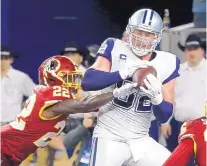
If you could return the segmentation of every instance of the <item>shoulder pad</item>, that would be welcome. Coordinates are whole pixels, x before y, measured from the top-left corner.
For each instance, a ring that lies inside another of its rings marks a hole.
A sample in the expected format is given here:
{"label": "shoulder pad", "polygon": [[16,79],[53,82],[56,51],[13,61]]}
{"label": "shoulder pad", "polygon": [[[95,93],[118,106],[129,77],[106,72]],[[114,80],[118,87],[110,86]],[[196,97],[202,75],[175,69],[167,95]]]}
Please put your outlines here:
{"label": "shoulder pad", "polygon": [[101,45],[97,53],[97,56],[102,56],[109,60],[111,63],[111,53],[114,47],[114,44],[116,39],[114,38],[109,38],[105,40]]}

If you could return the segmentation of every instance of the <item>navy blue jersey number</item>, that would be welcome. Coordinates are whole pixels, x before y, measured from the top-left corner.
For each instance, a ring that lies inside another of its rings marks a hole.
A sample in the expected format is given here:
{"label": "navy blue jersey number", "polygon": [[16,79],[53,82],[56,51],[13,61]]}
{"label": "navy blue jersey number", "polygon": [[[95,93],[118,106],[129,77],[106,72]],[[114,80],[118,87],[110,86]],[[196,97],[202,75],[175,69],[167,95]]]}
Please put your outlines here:
{"label": "navy blue jersey number", "polygon": [[[121,108],[128,110],[132,108],[136,109],[135,110],[135,112],[142,112],[144,113],[149,112],[147,113],[152,112],[151,109],[151,103],[149,97],[146,96],[138,92],[130,95],[117,98],[112,101],[113,105],[114,105]],[[129,80],[124,80],[124,81],[117,84],[116,85],[118,88],[122,86],[127,83],[131,83],[131,81]]]}

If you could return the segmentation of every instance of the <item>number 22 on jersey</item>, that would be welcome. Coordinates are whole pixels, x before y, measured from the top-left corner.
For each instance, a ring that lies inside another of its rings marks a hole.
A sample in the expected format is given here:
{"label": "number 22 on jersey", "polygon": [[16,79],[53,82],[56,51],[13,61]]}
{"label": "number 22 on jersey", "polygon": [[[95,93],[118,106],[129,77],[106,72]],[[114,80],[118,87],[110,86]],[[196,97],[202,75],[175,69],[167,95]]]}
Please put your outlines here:
{"label": "number 22 on jersey", "polygon": [[59,86],[54,86],[53,89],[53,96],[61,96],[69,98],[70,97],[69,92],[66,88]]}

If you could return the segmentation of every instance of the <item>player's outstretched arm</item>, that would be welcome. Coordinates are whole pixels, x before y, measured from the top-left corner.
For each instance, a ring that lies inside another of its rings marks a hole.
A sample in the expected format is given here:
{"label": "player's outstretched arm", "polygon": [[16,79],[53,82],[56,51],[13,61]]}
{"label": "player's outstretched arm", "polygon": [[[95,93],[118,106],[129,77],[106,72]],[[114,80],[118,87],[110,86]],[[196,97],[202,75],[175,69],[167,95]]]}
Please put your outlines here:
{"label": "player's outstretched arm", "polygon": [[61,102],[60,102],[54,106],[53,111],[54,112],[71,113],[69,114],[82,113],[87,112],[91,110],[94,110],[104,105],[113,99],[114,97],[112,92],[107,92],[109,93],[104,93],[100,95],[90,96],[88,96],[81,100],[69,99],[65,100]]}
{"label": "player's outstretched arm", "polygon": [[193,155],[193,140],[191,139],[186,139],[182,141],[176,148],[164,164],[163,166],[186,166],[189,162],[191,158]]}
{"label": "player's outstretched arm", "polygon": [[137,91],[135,90],[137,89],[133,88],[137,86],[136,82],[131,84],[127,84],[119,88],[114,89],[112,92],[110,92],[104,93],[99,95],[89,96],[81,100],[69,99],[62,101],[49,108],[51,112],[52,111],[58,113],[67,113],[71,114],[80,113],[84,113],[89,111],[94,110],[104,105],[113,99],[122,96],[127,96]]}

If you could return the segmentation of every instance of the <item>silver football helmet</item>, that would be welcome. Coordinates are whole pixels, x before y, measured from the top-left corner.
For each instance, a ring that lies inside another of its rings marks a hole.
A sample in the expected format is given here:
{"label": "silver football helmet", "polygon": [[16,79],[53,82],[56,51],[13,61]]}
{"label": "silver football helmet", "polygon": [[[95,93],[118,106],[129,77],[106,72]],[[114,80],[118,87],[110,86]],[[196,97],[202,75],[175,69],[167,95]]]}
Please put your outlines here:
{"label": "silver football helmet", "polygon": [[134,13],[129,19],[128,26],[127,24],[126,30],[127,34],[128,42],[133,52],[138,56],[142,56],[154,51],[157,45],[160,41],[162,37],[163,25],[162,19],[158,13],[150,9],[141,9]]}

